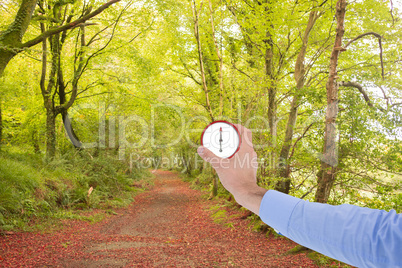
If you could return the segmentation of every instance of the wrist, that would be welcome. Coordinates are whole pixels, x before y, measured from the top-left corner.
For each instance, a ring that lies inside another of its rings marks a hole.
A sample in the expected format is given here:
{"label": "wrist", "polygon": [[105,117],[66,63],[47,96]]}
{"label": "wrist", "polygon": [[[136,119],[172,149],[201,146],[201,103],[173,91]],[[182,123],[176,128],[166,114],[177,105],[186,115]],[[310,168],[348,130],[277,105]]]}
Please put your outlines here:
{"label": "wrist", "polygon": [[244,207],[250,210],[256,214],[259,215],[259,210],[262,198],[268,190],[255,185],[255,186],[244,188],[236,193],[233,194],[236,201],[238,203]]}

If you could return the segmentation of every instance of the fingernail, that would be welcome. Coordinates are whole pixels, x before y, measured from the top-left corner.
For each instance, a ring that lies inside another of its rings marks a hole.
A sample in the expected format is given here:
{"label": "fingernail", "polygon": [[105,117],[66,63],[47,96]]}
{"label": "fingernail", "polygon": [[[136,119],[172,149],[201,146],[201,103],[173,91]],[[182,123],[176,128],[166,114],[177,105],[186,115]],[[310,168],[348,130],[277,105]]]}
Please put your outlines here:
{"label": "fingernail", "polygon": [[197,151],[200,156],[204,154],[204,148],[203,147],[199,147],[197,150]]}

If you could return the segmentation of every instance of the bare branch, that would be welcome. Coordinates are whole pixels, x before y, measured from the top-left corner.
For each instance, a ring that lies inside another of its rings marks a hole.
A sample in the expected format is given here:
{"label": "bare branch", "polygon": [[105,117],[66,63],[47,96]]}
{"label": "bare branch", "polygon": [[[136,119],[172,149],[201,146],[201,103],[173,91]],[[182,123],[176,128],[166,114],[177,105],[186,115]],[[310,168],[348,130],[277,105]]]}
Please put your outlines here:
{"label": "bare branch", "polygon": [[387,108],[389,108],[389,103],[391,99],[391,98],[387,96],[385,91],[382,86],[378,85],[375,86],[379,87],[383,94],[384,99],[385,99],[387,104]]}
{"label": "bare branch", "polygon": [[382,37],[380,34],[373,32],[368,32],[360,35],[349,41],[342,49],[346,49],[349,45],[357,40],[369,35],[371,35],[375,36],[378,40],[380,52],[380,57],[382,73],[382,77],[384,80],[384,71],[383,54],[382,41]]}
{"label": "bare branch", "polygon": [[292,151],[291,154],[290,154],[288,159],[290,160],[293,156],[295,151],[295,148],[298,142],[303,138],[304,138],[309,129],[313,126],[314,122],[312,123],[308,126],[306,128],[301,136],[297,138],[297,139],[293,145],[292,147]]}
{"label": "bare branch", "polygon": [[76,100],[86,98],[88,98],[100,95],[107,94],[112,94],[116,92],[112,92],[108,91],[107,92],[103,92],[97,93],[90,95],[83,96],[81,97],[77,97]]}
{"label": "bare branch", "polygon": [[390,106],[392,107],[402,105],[402,102],[398,103],[395,103]]}
{"label": "bare branch", "polygon": [[338,83],[339,86],[348,87],[352,87],[357,88],[362,95],[368,106],[373,107],[371,108],[376,108],[382,111],[383,113],[386,110],[380,107],[375,107],[371,101],[367,93],[361,85],[355,82],[350,82],[352,81],[345,82],[343,81]]}
{"label": "bare branch", "polygon": [[92,38],[88,41],[87,45],[89,46],[90,45],[94,42],[98,40],[100,40],[100,38],[97,38],[100,34],[108,29],[115,24],[114,20],[113,22],[102,29],[92,36]]}
{"label": "bare branch", "polygon": [[233,68],[249,78],[251,80],[254,82],[255,82],[255,79],[254,79],[249,75],[243,71],[237,68],[234,61],[233,63],[232,61],[232,64]]}
{"label": "bare branch", "polygon": [[195,78],[189,70],[185,67],[187,71],[188,74],[184,73],[181,72],[174,69],[169,66],[167,68],[172,71],[185,77],[191,78],[196,84],[201,85],[202,85],[202,83],[195,79]]}
{"label": "bare branch", "polygon": [[354,38],[347,43],[344,47],[345,49],[352,43],[368,35],[373,35],[379,39],[383,38],[378,33],[372,32],[367,32],[365,33],[364,33]]}
{"label": "bare branch", "polygon": [[390,0],[391,7],[390,10],[390,14],[392,18],[392,23],[393,21],[392,26],[393,27],[395,23],[395,19],[393,15],[393,4],[392,0]]}

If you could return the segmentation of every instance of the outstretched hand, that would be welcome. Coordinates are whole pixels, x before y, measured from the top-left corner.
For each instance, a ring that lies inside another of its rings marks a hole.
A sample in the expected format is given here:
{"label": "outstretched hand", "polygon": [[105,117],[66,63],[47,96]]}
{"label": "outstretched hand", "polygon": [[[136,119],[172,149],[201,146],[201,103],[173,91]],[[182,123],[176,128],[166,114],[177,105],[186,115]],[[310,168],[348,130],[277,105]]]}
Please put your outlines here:
{"label": "outstretched hand", "polygon": [[252,139],[252,132],[241,125],[235,124],[240,134],[241,143],[239,151],[230,159],[225,158],[221,158],[217,156],[205,147],[200,146],[197,151],[200,156],[206,161],[210,163],[212,167],[216,170],[222,184],[228,191],[232,193],[237,202],[241,205],[258,214],[261,200],[267,190],[257,186],[256,179],[257,170],[258,166],[257,155],[253,148]]}

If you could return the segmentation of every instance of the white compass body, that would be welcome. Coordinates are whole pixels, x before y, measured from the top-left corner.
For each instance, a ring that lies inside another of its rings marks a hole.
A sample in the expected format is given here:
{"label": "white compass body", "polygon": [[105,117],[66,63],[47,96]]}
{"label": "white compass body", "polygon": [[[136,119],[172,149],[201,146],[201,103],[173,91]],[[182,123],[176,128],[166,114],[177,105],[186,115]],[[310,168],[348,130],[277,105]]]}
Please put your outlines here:
{"label": "white compass body", "polygon": [[238,151],[240,147],[241,141],[240,135],[238,129],[232,124],[226,121],[215,121],[208,125],[204,130],[201,136],[201,145],[202,145],[211,151],[217,156],[223,158],[230,158]]}

